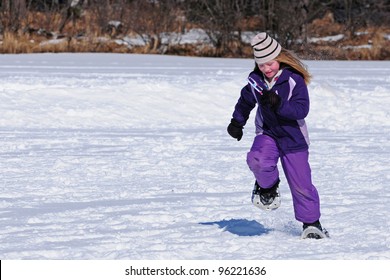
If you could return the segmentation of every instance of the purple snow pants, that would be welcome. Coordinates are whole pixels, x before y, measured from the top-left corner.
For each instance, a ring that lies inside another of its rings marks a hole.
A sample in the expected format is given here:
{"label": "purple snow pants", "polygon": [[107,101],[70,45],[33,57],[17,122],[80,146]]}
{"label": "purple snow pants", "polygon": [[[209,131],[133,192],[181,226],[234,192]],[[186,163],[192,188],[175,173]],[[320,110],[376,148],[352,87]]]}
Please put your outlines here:
{"label": "purple snow pants", "polygon": [[247,163],[250,169],[253,173],[260,187],[265,188],[269,188],[273,186],[279,178],[279,172],[277,166],[278,159],[280,158],[282,166],[292,194],[295,217],[298,221],[305,223],[311,223],[320,219],[320,202],[318,193],[311,180],[311,170],[308,160],[309,154],[309,150],[285,154],[279,151],[278,147],[274,139],[266,135],[259,135],[255,137],[252,147],[247,155]]}

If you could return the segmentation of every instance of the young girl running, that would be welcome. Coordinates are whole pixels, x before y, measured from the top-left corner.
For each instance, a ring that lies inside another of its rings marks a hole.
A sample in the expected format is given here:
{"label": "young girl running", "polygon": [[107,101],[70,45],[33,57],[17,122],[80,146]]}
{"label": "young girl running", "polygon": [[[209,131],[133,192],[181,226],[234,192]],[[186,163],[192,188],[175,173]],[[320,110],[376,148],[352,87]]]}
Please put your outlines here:
{"label": "young girl running", "polygon": [[243,135],[243,129],[252,110],[258,104],[255,120],[256,134],[253,144],[247,155],[247,163],[256,180],[252,196],[252,203],[259,208],[266,210],[272,210],[280,207],[279,178],[279,171],[277,165],[279,158],[292,195],[295,218],[303,224],[302,238],[312,238],[319,239],[327,236],[326,230],[322,228],[320,221],[320,199],[316,188],[312,183],[310,166],[308,160],[309,154],[308,150],[309,144],[308,133],[304,118],[309,114],[309,98],[307,85],[310,81],[311,76],[304,65],[295,54],[281,47],[279,43],[266,33],[259,33],[252,39],[251,44],[254,52],[255,68],[248,78],[248,84],[242,89],[230,123],[227,129],[229,134],[239,141]]}

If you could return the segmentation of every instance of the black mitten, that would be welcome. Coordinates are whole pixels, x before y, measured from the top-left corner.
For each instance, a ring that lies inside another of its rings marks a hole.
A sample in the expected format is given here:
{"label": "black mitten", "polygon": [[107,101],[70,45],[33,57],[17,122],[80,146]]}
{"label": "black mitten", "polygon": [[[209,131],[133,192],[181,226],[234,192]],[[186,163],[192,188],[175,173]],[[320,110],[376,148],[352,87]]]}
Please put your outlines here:
{"label": "black mitten", "polygon": [[260,100],[261,105],[266,106],[264,105],[270,104],[271,108],[274,110],[275,110],[279,107],[281,100],[279,96],[274,91],[270,91],[264,90]]}
{"label": "black mitten", "polygon": [[230,136],[236,139],[238,140],[236,141],[240,141],[243,135],[243,126],[238,123],[235,119],[232,119],[230,124],[228,125],[227,130]]}

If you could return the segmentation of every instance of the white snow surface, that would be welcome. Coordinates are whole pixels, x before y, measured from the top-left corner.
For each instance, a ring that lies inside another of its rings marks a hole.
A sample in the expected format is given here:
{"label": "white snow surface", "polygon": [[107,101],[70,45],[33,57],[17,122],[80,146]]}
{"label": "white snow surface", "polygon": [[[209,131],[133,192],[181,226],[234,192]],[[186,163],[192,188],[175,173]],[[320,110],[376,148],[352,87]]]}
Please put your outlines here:
{"label": "white snow surface", "polygon": [[332,237],[324,240],[300,240],[302,225],[294,219],[291,196],[283,173],[281,186],[282,206],[273,212],[264,212],[250,204],[250,199],[254,178],[246,164],[246,156],[254,137],[254,111],[245,128],[243,138],[239,143],[227,134],[226,129],[241,89],[254,64],[252,59],[229,59],[120,54],[25,54],[0,56],[0,259],[180,259],[200,260],[215,259],[327,260],[338,259],[390,259],[390,113],[390,61],[305,61],[314,77],[310,86],[311,110],[307,120],[311,140],[310,153],[313,181],[320,193],[323,225]]}

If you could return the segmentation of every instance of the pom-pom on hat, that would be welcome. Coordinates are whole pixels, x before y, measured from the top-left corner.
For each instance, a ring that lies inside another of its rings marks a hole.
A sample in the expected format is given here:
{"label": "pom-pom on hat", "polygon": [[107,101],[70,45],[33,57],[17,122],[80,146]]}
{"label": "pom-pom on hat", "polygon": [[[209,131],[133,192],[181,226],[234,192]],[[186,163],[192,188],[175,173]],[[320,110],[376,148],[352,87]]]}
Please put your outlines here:
{"label": "pom-pom on hat", "polygon": [[281,45],[274,39],[264,32],[257,34],[251,41],[251,45],[253,49],[254,53],[254,57],[257,64],[261,64],[265,63],[274,59],[278,56],[281,51]]}

